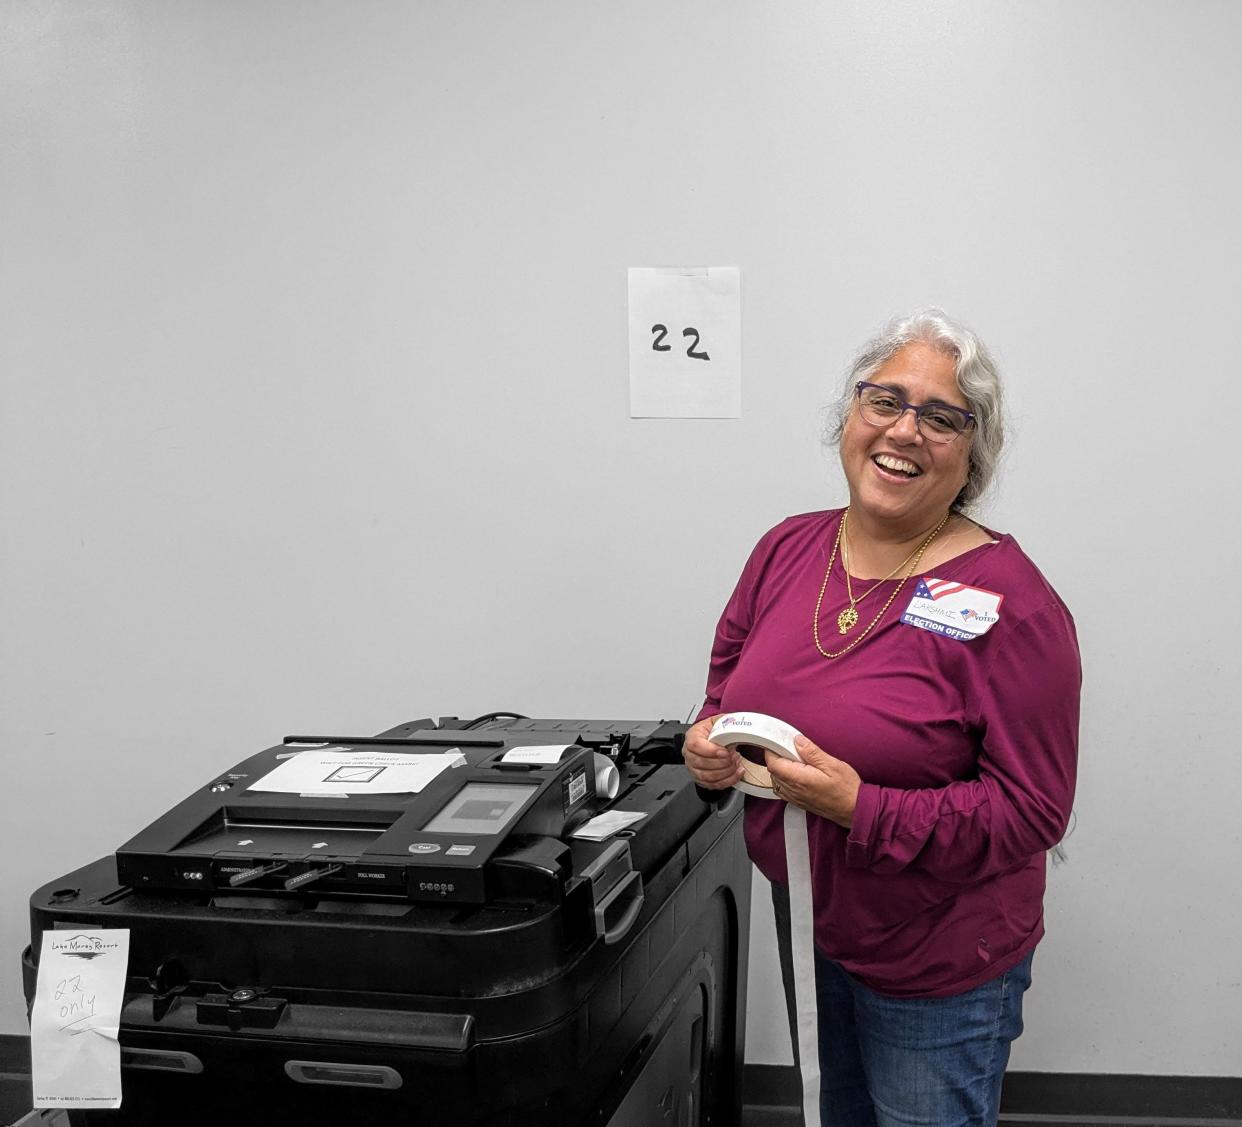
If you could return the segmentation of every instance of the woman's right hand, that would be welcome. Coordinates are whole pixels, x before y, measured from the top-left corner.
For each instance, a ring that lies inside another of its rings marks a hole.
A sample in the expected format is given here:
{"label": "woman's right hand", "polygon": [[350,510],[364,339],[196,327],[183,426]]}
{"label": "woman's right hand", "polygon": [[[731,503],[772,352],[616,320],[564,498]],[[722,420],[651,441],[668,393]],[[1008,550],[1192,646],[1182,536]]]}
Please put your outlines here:
{"label": "woman's right hand", "polygon": [[687,730],[682,750],[683,758],[691,775],[699,786],[709,790],[727,789],[743,778],[742,756],[733,749],[710,742],[709,733],[717,717],[713,716],[698,721]]}

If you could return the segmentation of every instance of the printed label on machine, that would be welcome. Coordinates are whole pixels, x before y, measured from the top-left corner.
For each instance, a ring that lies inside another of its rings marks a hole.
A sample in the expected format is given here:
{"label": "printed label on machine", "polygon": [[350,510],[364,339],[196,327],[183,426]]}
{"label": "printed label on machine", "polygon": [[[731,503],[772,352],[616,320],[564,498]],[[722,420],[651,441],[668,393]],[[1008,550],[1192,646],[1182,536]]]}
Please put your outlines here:
{"label": "printed label on machine", "polygon": [[565,783],[565,806],[566,810],[576,805],[586,797],[587,791],[587,773],[585,769],[580,769],[569,776]]}

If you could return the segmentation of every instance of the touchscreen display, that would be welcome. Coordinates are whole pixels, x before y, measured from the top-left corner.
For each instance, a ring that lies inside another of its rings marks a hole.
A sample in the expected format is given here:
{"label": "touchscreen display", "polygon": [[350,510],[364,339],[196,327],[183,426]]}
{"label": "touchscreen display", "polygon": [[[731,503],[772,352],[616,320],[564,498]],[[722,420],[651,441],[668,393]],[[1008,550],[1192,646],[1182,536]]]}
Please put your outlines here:
{"label": "touchscreen display", "polygon": [[539,787],[527,784],[500,784],[469,782],[428,822],[424,829],[431,832],[476,834],[487,835],[499,833],[514,819],[525,801]]}

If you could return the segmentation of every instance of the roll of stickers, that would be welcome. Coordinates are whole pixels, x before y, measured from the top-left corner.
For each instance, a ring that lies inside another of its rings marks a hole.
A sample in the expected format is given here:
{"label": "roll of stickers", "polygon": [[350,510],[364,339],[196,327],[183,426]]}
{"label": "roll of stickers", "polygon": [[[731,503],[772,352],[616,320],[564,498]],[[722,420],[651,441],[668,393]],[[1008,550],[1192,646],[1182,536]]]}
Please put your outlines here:
{"label": "roll of stickers", "polygon": [[[806,814],[796,806],[786,804],[783,821],[789,889],[791,942],[795,992],[798,1055],[802,1081],[804,1123],[809,1126],[820,1122],[820,1086],[813,936],[813,910]],[[750,711],[724,714],[714,722],[708,739],[724,747],[753,746],[801,763],[795,744],[798,730],[774,717]],[[771,775],[766,766],[743,759],[743,778],[733,786],[745,794],[760,798],[778,800],[773,792]]]}
{"label": "roll of stickers", "polygon": [[[759,713],[741,712],[722,715],[713,725],[709,737],[712,742],[726,747],[753,746],[795,761],[800,761],[794,742],[798,732],[795,728],[775,718]],[[743,757],[743,779],[735,785],[735,789],[758,798],[775,799],[770,772],[765,765],[747,760]]]}

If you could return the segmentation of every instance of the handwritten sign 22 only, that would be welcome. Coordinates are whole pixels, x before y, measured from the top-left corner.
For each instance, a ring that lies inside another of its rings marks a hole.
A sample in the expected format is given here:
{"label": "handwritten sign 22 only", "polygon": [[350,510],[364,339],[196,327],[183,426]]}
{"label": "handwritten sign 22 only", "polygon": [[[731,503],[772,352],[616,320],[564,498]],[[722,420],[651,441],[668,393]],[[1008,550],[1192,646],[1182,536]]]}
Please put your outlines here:
{"label": "handwritten sign 22 only", "polygon": [[128,963],[129,929],[46,930],[42,936],[36,991],[31,1012],[32,1087],[34,1107],[119,1108],[122,1096],[119,1033]]}
{"label": "handwritten sign 22 only", "polygon": [[741,376],[740,269],[736,267],[688,268],[629,268],[629,356],[631,417],[731,418],[740,416]]}

